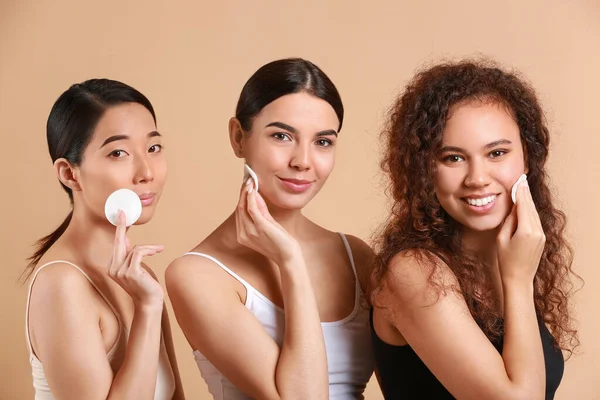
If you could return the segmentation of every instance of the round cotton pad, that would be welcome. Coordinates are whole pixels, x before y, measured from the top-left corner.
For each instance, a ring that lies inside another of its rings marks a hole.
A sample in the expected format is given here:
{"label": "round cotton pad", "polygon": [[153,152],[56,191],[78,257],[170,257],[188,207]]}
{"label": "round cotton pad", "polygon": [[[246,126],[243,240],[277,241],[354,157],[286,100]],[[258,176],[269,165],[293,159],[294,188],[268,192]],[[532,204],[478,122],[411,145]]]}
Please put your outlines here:
{"label": "round cotton pad", "polygon": [[518,185],[522,182],[527,178],[526,174],[522,174],[512,187],[511,194],[512,200],[515,205],[516,203],[516,192]]}
{"label": "round cotton pad", "polygon": [[244,180],[245,183],[250,176],[253,180],[254,182],[254,190],[258,191],[259,186],[258,182],[258,178],[255,172],[246,164],[244,165],[245,169]]}
{"label": "round cotton pad", "polygon": [[118,222],[118,210],[122,210],[125,214],[126,218],[126,226],[131,226],[138,220],[142,212],[142,204],[138,195],[134,192],[128,189],[119,189],[111,194],[106,201],[105,206],[105,216],[112,224],[116,226]]}

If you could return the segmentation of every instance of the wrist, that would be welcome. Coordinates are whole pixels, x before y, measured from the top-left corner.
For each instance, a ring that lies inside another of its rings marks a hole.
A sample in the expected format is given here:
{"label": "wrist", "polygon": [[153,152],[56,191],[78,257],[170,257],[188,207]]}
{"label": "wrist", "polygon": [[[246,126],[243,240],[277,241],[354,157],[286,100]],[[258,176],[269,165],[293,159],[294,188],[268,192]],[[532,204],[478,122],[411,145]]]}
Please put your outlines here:
{"label": "wrist", "polygon": [[529,279],[525,279],[522,277],[502,277],[503,290],[505,294],[512,293],[523,293],[529,295],[533,295],[534,291],[534,287],[533,280]]}
{"label": "wrist", "polygon": [[133,302],[136,312],[140,312],[148,314],[161,313],[163,309],[164,303],[164,299],[161,297],[153,297]]}
{"label": "wrist", "polygon": [[291,272],[304,270],[305,265],[305,261],[302,253],[299,249],[299,251],[293,252],[283,258],[279,264],[280,269],[287,272]]}

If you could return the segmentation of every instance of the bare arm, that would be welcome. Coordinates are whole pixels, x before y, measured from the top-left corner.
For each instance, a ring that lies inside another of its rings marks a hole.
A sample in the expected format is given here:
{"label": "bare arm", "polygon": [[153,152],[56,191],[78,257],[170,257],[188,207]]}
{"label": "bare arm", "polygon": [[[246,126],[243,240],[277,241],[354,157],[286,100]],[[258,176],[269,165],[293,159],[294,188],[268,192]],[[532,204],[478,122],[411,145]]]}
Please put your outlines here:
{"label": "bare arm", "polygon": [[[171,326],[166,304],[164,304],[162,313],[161,326],[162,334],[166,350],[175,380],[175,391],[171,400],[185,400],[185,396],[178,366],[173,341]],[[152,269],[143,263],[142,265],[151,276],[158,282],[158,278]]]}
{"label": "bare arm", "polygon": [[165,306],[163,311],[162,324],[162,330],[166,349],[175,379],[176,388],[172,400],[185,400],[185,396],[183,387],[177,362],[173,341],[169,318],[166,306]]}
{"label": "bare arm", "polygon": [[167,270],[166,283],[177,319],[192,347],[198,350],[238,388],[250,397],[265,399],[327,399],[329,391],[326,354],[320,319],[314,294],[299,244],[269,215],[266,205],[258,193],[249,193],[243,187],[236,213],[236,225],[238,242],[264,255],[279,267],[285,311],[285,331],[282,348],[278,346],[251,312],[242,304],[230,278],[224,272],[208,261],[189,256],[174,261]]}
{"label": "bare arm", "polygon": [[38,290],[32,305],[37,310],[31,324],[35,331],[40,359],[44,364],[44,371],[56,399],[154,399],[160,346],[163,293],[159,283],[142,267],[142,258],[162,251],[162,246],[151,245],[137,246],[130,250],[126,236],[125,215],[120,211],[108,275],[130,295],[134,304],[134,313],[124,360],[117,374],[113,376],[106,354],[99,325],[99,315],[94,300],[94,292],[89,282],[72,267],[65,264],[52,265],[41,272],[38,279],[43,275],[41,282],[36,282]]}
{"label": "bare arm", "polygon": [[146,366],[156,364],[160,326],[160,309],[144,308],[136,309],[125,359],[118,373],[114,376],[108,360],[99,325],[99,316],[94,297],[94,289],[83,275],[71,266],[64,264],[57,264],[47,267],[39,274],[32,292],[30,311],[30,325],[35,337],[36,354],[44,366],[44,372],[55,399],[126,399],[130,398],[153,399],[154,391],[147,388],[152,376],[156,377],[156,372]]}
{"label": "bare arm", "polygon": [[[321,329],[304,330],[309,324],[303,324],[307,319],[311,324],[318,315],[304,302],[312,292],[308,278],[304,272],[282,279],[286,315],[293,315],[286,320],[286,335],[281,349],[251,312],[242,304],[230,278],[210,261],[191,256],[187,256],[174,261],[167,269],[166,278],[167,289],[178,322],[192,348],[199,351],[240,390],[252,398],[271,399],[286,399],[327,398],[328,382],[311,381],[311,374],[327,375],[318,364],[327,366],[320,358],[318,346],[323,341]],[[290,269],[302,270],[302,265],[290,265]]]}
{"label": "bare arm", "polygon": [[[505,350],[501,356],[472,317],[463,297],[450,289],[438,299],[428,280],[431,266],[424,265],[409,254],[399,254],[392,262],[390,270],[385,278],[383,295],[384,305],[390,308],[386,316],[430,370],[449,392],[458,399],[539,399],[545,396],[540,375],[544,370],[540,334],[535,315],[532,292],[526,287],[509,289],[505,303],[506,315]],[[453,274],[445,264],[439,264],[437,277],[447,286],[458,285]]]}

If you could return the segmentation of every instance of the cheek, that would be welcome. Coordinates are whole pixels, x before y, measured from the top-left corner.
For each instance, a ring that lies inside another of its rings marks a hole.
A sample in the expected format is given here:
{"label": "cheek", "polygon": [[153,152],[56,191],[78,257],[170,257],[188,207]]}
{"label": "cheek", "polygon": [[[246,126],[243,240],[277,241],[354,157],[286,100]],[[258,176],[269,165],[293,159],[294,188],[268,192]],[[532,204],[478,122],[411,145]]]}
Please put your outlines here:
{"label": "cheek", "polygon": [[335,163],[335,154],[332,150],[327,152],[325,152],[316,155],[313,159],[313,165],[318,176],[322,180],[327,179],[331,173],[334,167]]}
{"label": "cheek", "polygon": [[161,159],[155,163],[153,171],[154,171],[154,181],[158,183],[161,186],[155,189],[157,190],[161,190],[166,180],[168,173],[168,169],[166,160],[163,158]]}
{"label": "cheek", "polygon": [[464,181],[464,175],[460,168],[449,168],[444,166],[440,166],[437,170],[435,176],[435,190],[438,198],[442,198],[455,192],[460,189],[461,186]]}
{"label": "cheek", "polygon": [[113,191],[125,187],[129,187],[128,182],[129,171],[124,168],[120,168],[116,165],[100,165],[96,166],[89,166],[82,171],[81,176],[81,188],[85,197],[92,203],[103,203]]}
{"label": "cheek", "polygon": [[513,185],[524,172],[524,161],[516,159],[514,162],[509,162],[501,163],[493,168],[495,180],[499,182],[507,191],[511,190]]}

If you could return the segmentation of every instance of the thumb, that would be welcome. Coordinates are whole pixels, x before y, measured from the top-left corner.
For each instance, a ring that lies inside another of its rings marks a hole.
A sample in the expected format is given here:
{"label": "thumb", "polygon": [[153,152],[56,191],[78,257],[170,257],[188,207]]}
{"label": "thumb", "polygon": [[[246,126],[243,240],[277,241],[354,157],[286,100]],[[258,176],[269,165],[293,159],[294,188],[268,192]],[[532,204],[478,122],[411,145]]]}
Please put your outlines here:
{"label": "thumb", "polygon": [[497,237],[498,242],[502,244],[507,244],[510,240],[516,230],[518,221],[517,216],[517,210],[518,206],[514,204],[512,209],[508,216],[506,217],[500,230]]}

